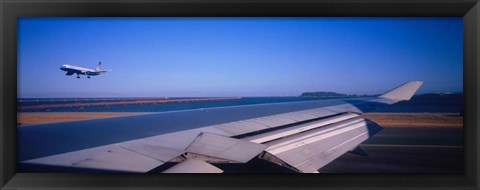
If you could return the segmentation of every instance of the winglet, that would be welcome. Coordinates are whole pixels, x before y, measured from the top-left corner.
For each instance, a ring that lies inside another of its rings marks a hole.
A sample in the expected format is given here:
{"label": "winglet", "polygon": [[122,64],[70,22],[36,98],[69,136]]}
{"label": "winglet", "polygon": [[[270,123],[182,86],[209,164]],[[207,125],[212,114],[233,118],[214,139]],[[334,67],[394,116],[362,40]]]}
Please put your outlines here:
{"label": "winglet", "polygon": [[397,101],[410,100],[412,96],[413,96],[423,83],[422,81],[411,81],[391,90],[380,96],[382,98],[393,100]]}

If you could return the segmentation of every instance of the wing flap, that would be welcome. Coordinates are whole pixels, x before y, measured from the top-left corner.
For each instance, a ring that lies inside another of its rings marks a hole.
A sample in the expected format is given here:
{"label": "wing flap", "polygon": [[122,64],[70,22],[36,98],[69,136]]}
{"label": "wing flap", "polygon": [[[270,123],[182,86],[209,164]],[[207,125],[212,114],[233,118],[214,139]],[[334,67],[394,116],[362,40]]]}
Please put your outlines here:
{"label": "wing flap", "polygon": [[354,118],[359,116],[358,114],[350,113],[345,113],[347,114],[342,114],[337,116],[333,116],[330,118],[323,119],[302,124],[286,128],[260,134],[257,135],[244,138],[243,140],[246,140],[257,143],[263,143],[274,140],[282,138],[299,133],[328,125],[349,119]]}
{"label": "wing flap", "polygon": [[248,141],[231,138],[212,134],[206,133],[201,133],[192,143],[186,150],[188,152],[229,160],[238,162],[245,163],[262,152],[267,146],[265,145],[254,143]]}
{"label": "wing flap", "polygon": [[217,125],[213,126],[215,127],[229,133],[233,136],[243,135],[244,134],[261,131],[266,129],[270,129],[274,128],[306,121],[335,115],[344,111],[338,110],[334,111],[326,109],[321,108],[319,109],[312,109],[301,111],[291,112],[264,117],[261,117],[233,122]]}
{"label": "wing flap", "polygon": [[382,127],[370,121],[360,118],[353,118],[339,122],[292,135],[265,143],[270,146],[266,151],[267,153],[263,155],[263,159],[271,161],[278,164],[286,166],[303,173],[311,173],[315,172],[319,169],[343,154],[353,149],[372,135],[380,131]]}

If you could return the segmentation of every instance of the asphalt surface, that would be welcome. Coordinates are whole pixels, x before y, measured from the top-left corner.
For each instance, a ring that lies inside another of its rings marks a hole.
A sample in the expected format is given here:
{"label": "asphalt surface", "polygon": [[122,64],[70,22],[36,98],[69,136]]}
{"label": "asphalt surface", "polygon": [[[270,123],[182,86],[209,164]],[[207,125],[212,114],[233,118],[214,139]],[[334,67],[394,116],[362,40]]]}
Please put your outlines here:
{"label": "asphalt surface", "polygon": [[380,132],[360,145],[370,154],[364,156],[348,153],[343,155],[319,170],[322,173],[435,173],[454,174],[463,173],[464,165],[463,132],[463,127],[386,127]]}

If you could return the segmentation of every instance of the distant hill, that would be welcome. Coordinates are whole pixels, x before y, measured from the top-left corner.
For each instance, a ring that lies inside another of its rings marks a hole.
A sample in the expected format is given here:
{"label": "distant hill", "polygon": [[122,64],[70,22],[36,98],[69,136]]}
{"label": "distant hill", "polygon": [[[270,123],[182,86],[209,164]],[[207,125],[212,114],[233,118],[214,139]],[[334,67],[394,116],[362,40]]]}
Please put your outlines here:
{"label": "distant hill", "polygon": [[[365,94],[361,95],[353,94],[345,94],[334,92],[330,92],[319,91],[315,92],[305,92],[300,95],[300,97],[374,97],[382,95],[380,94],[369,95]],[[430,97],[445,96],[463,96],[463,94],[461,93],[451,93],[448,92],[444,93],[431,93],[417,94],[413,96],[426,96]]]}

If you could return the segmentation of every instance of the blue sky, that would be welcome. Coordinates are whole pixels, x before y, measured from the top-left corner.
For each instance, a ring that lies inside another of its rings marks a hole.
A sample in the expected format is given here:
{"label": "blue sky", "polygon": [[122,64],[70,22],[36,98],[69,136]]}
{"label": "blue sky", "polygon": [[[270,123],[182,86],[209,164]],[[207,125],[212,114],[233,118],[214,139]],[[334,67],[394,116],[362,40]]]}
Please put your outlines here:
{"label": "blue sky", "polygon": [[[463,23],[461,17],[399,18],[193,18],[27,18],[18,18],[18,98],[83,97],[109,97],[240,96],[296,96],[307,91],[331,91],[350,94],[373,94],[382,93],[409,80],[421,80],[425,82],[419,92],[463,92]],[[84,76],[80,79],[67,75],[58,68],[63,64],[94,68],[100,60],[104,69],[112,69],[112,72],[88,79]]]}

